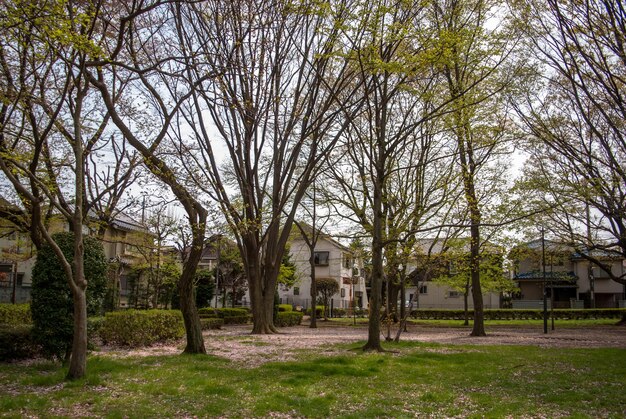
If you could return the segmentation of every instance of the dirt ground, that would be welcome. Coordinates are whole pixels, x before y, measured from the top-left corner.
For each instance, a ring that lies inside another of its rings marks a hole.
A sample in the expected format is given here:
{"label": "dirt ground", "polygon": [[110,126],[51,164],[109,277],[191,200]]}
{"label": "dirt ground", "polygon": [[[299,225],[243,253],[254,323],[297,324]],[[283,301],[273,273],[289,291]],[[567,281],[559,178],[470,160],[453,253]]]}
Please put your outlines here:
{"label": "dirt ground", "polygon": [[[335,354],[344,351],[332,345],[367,340],[367,329],[365,325],[356,327],[328,325],[318,321],[319,329],[311,329],[306,325],[281,329],[281,333],[273,335],[250,335],[251,326],[226,326],[221,330],[208,331],[204,333],[207,353],[249,366],[254,366],[273,361],[284,361],[292,359],[298,350],[317,348],[320,354]],[[626,327],[612,326],[588,328],[559,328],[557,323],[556,330],[544,334],[542,327],[508,327],[496,326],[488,328],[486,337],[470,337],[468,328],[442,328],[410,325],[407,333],[402,333],[401,340],[459,345],[526,345],[550,348],[626,348]],[[130,351],[111,348],[105,348],[103,352],[115,356],[159,355],[181,353],[184,343],[180,342],[176,344],[162,345]],[[394,337],[395,330],[391,329]]]}

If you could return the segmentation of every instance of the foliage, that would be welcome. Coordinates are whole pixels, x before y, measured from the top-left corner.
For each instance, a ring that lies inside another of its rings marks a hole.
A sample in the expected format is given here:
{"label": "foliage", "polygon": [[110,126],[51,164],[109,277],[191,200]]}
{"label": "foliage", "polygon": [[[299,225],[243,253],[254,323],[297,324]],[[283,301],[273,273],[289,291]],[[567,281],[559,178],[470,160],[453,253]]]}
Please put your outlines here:
{"label": "foliage", "polygon": [[279,304],[278,308],[279,312],[289,312],[293,311],[293,306],[290,304]]}
{"label": "foliage", "polygon": [[[220,246],[219,259],[219,276],[218,281],[219,293],[229,299],[233,307],[243,296],[247,289],[247,282],[244,270],[243,261],[238,248],[228,243]],[[226,305],[225,299],[222,305]]]}
{"label": "foliage", "polygon": [[327,318],[329,314],[328,312],[329,308],[329,301],[331,300],[332,296],[339,292],[340,287],[338,282],[331,278],[317,278],[317,292],[321,299],[322,303],[324,307],[324,317]]}
{"label": "foliage", "polygon": [[110,343],[123,346],[135,347],[152,345],[152,344],[181,338],[184,334],[184,327],[181,312],[176,310],[151,310],[141,311],[131,310],[106,313],[104,323],[100,330],[100,336],[105,343]]}
{"label": "foliage", "polygon": [[[323,315],[324,311],[324,306],[322,305],[316,305],[315,310],[317,319],[318,318],[319,318]],[[306,310],[305,313],[310,316],[312,311],[312,309],[310,308]]]}
{"label": "foliage", "polygon": [[31,324],[32,322],[31,313],[29,304],[0,304],[0,325],[10,325]]}
{"label": "foliage", "polygon": [[[53,250],[49,245],[45,244],[38,252],[37,259],[32,271],[31,311],[34,328],[33,332],[35,337],[42,347],[45,356],[60,359],[65,359],[71,349],[73,334],[73,301],[65,273]],[[87,281],[87,313],[93,315],[100,312],[105,297],[107,280],[107,264],[102,243],[93,237],[85,236],[84,241],[84,261],[85,277]],[[68,262],[72,263],[74,254],[73,243],[74,237],[73,233],[64,232],[53,235],[54,240],[62,250]]]}
{"label": "foliage", "polygon": [[196,307],[200,309],[205,307],[209,307],[214,296],[215,290],[215,284],[212,271],[207,270],[200,270],[196,272],[195,277],[194,283],[195,287],[195,293]]}
{"label": "foliage", "polygon": [[39,346],[34,338],[31,325],[21,324],[0,324],[0,362],[17,359],[25,359],[35,356],[39,351]]}
{"label": "foliage", "polygon": [[279,285],[282,289],[287,290],[291,288],[295,283],[297,279],[296,272],[296,267],[291,258],[290,247],[291,246],[287,245],[284,252],[281,264],[277,281]]}
{"label": "foliage", "polygon": [[277,317],[275,321],[275,325],[279,327],[288,327],[300,325],[303,317],[303,313],[299,312],[289,311],[284,312],[279,312]]}

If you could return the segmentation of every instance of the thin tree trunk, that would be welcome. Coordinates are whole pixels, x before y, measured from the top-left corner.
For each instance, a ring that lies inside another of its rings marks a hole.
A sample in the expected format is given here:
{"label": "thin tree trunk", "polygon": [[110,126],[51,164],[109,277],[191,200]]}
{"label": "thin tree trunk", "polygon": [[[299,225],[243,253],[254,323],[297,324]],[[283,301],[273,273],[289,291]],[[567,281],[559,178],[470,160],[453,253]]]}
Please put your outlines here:
{"label": "thin tree trunk", "polygon": [[[72,292],[73,296],[73,313],[74,317],[72,349],[70,358],[69,369],[66,378],[71,380],[83,378],[86,374],[87,352],[87,314],[86,291],[86,284],[82,287],[78,286],[73,288]],[[75,235],[80,235],[80,232],[75,232]]]}
{"label": "thin tree trunk", "polygon": [[315,269],[315,263],[314,252],[315,251],[311,250],[309,259],[310,269],[311,285],[310,290],[310,294],[312,303],[310,321],[310,328],[317,328],[316,313],[316,309],[317,287]]}
{"label": "thin tree trunk", "polygon": [[479,226],[473,222],[471,228],[471,269],[472,295],[474,306],[474,321],[471,336],[486,336],[484,325],[484,317],[483,310],[484,310],[480,280],[479,264],[480,262],[480,241]]}

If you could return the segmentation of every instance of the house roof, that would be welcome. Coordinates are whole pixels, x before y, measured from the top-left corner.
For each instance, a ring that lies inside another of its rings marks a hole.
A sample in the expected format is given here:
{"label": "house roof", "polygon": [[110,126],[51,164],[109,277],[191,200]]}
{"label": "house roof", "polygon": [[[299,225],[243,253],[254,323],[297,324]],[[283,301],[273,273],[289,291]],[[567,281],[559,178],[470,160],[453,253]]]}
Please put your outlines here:
{"label": "house roof", "polygon": [[[334,245],[343,251],[351,254],[354,252],[347,247],[336,240],[330,235],[322,230],[316,229],[315,228],[316,234],[319,234],[319,239],[322,239],[332,243]],[[310,225],[306,223],[302,222],[297,222],[300,226],[305,232],[305,234],[313,234],[314,228]],[[292,239],[302,238],[302,232],[294,223],[291,234]]]}

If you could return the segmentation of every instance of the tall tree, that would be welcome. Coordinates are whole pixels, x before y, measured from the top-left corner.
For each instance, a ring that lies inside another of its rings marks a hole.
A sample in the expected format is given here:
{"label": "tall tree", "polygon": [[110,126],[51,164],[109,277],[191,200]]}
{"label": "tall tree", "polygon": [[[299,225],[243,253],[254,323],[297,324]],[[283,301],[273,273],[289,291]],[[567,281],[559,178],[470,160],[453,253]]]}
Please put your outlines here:
{"label": "tall tree", "polygon": [[[315,167],[324,159],[343,129],[336,121],[351,106],[353,85],[347,60],[339,59],[345,18],[349,11],[349,1],[325,2],[308,2],[238,0],[230,2],[211,1],[181,5],[177,8],[178,40],[184,47],[187,83],[196,86],[189,106],[184,108],[185,121],[194,134],[190,137],[180,133],[181,150],[188,156],[187,150],[196,150],[188,174],[204,192],[218,201],[233,232],[242,255],[249,286],[254,326],[253,333],[274,333],[273,306],[280,264],[298,206],[308,187]],[[205,116],[210,116],[213,128],[207,123]],[[219,150],[226,151],[222,159],[218,157]]]}
{"label": "tall tree", "polygon": [[[187,342],[184,353],[206,353],[193,293],[194,276],[203,250],[208,213],[206,205],[193,183],[189,183],[182,168],[188,156],[181,160],[174,158],[180,145],[169,141],[181,127],[179,111],[190,97],[193,87],[184,83],[185,65],[181,64],[179,58],[185,54],[180,46],[171,42],[178,29],[174,21],[175,3],[155,1],[124,4],[105,9],[102,13],[103,24],[108,34],[114,34],[102,48],[102,59],[91,61],[88,73],[90,82],[97,88],[114,124],[133,148],[141,155],[144,165],[159,181],[168,186],[186,213],[192,237],[178,284],[181,310],[183,314]],[[122,107],[115,99],[115,95],[122,95],[125,103]]]}
{"label": "tall tree", "polygon": [[[361,31],[360,37],[353,37],[353,55],[358,64],[358,78],[362,86],[360,92],[364,100],[363,112],[350,120],[350,126],[328,166],[334,180],[334,198],[341,213],[361,227],[371,238],[371,284],[369,312],[368,340],[363,350],[382,350],[380,343],[380,312],[382,300],[382,286],[385,273],[384,258],[386,249],[410,239],[410,231],[422,224],[427,204],[420,201],[420,194],[428,193],[437,182],[431,183],[439,174],[421,184],[420,176],[427,174],[422,159],[432,162],[429,148],[427,136],[421,137],[420,128],[442,109],[442,102],[436,103],[437,74],[426,64],[429,48],[427,44],[429,37],[423,4],[415,2],[396,2],[378,1],[373,5],[368,2],[358,3],[356,31]],[[445,184],[439,184],[433,197],[434,203],[441,187]],[[407,178],[416,181],[407,187],[404,182]],[[394,222],[398,222],[398,228],[401,232],[395,229]],[[398,254],[390,249],[389,256]],[[392,261],[397,268],[400,261]],[[400,222],[400,213],[405,219]]]}
{"label": "tall tree", "polygon": [[[506,93],[521,68],[510,64],[516,44],[515,33],[505,26],[508,19],[508,13],[503,2],[476,0],[442,0],[431,3],[431,15],[436,32],[434,64],[443,71],[446,81],[446,95],[451,102],[450,112],[446,118],[449,135],[456,143],[457,160],[463,187],[471,240],[469,265],[474,312],[472,336],[485,336],[480,269],[481,227],[485,221],[483,213],[485,206],[481,198],[494,195],[493,189],[481,196],[480,185],[486,181],[502,179],[501,170],[505,165],[497,161],[498,157],[512,151],[503,144],[507,137],[507,127],[509,119]],[[494,20],[501,22],[493,30],[487,27],[494,24]]]}
{"label": "tall tree", "polygon": [[[0,9],[2,38],[0,42],[0,83],[3,87],[0,114],[0,167],[7,182],[11,184],[28,215],[32,240],[39,248],[44,241],[52,248],[63,268],[73,298],[74,318],[72,347],[68,375],[70,379],[81,378],[86,374],[87,326],[86,290],[88,283],[85,275],[84,258],[83,228],[87,220],[89,204],[87,198],[85,179],[88,159],[100,146],[110,118],[95,99],[85,72],[88,61],[100,55],[98,43],[98,4],[70,2],[2,2]],[[44,213],[53,213],[74,232],[72,258],[67,258],[52,238],[44,221]]]}

